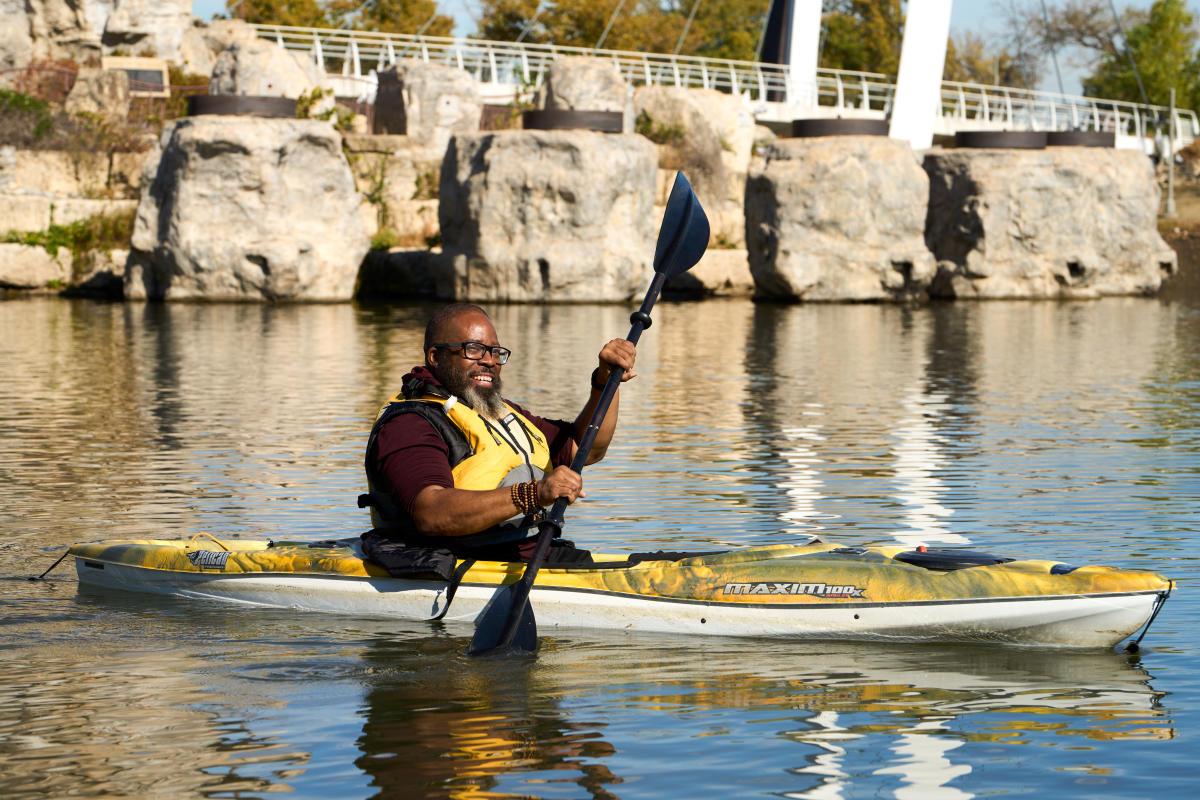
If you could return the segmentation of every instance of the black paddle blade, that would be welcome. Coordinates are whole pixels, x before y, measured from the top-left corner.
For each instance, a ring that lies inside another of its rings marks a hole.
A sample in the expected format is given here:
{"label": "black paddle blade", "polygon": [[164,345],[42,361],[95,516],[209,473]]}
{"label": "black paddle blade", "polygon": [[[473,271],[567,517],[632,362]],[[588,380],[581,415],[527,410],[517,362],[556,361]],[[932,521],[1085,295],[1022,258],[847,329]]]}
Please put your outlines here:
{"label": "black paddle blade", "polygon": [[682,172],[678,172],[667,202],[659,234],[653,263],[655,272],[670,276],[682,274],[696,264],[707,248],[710,234],[709,222],[690,184]]}
{"label": "black paddle blade", "polygon": [[[490,653],[535,652],[538,645],[536,623],[532,606],[528,601],[528,594],[523,588],[521,582],[516,582],[498,592],[485,610],[479,622],[467,652],[472,656]],[[515,612],[514,605],[519,603],[521,607],[521,616],[511,635],[511,641],[504,641],[509,616]]]}

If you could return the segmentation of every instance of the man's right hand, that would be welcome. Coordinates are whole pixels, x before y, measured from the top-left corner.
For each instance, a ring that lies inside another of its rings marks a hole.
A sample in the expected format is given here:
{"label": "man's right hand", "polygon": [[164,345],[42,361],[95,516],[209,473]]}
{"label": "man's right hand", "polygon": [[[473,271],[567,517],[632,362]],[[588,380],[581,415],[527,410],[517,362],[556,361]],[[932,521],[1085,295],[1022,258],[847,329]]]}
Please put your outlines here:
{"label": "man's right hand", "polygon": [[544,507],[552,505],[560,497],[564,497],[572,504],[576,499],[586,497],[586,492],[582,489],[582,476],[565,465],[556,467],[553,471],[538,481],[537,486],[539,504]]}

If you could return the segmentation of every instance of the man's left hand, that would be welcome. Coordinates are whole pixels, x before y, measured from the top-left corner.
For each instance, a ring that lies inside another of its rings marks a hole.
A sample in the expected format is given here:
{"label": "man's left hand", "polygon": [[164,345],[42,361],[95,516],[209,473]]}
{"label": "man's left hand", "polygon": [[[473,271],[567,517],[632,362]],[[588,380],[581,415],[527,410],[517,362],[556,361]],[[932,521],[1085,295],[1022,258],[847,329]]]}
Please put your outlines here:
{"label": "man's left hand", "polygon": [[612,369],[618,367],[624,370],[621,381],[624,382],[636,377],[637,373],[632,370],[636,360],[636,348],[634,344],[626,339],[620,338],[612,340],[605,344],[599,355],[599,365],[597,379],[600,383],[606,382]]}

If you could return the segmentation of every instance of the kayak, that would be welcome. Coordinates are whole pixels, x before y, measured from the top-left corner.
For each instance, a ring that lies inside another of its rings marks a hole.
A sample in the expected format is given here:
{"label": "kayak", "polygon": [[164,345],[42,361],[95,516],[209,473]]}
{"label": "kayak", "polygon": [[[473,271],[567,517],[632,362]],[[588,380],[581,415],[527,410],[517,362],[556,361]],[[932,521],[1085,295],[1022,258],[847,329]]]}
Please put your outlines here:
{"label": "kayak", "polygon": [[[540,630],[603,629],[723,636],[957,642],[995,642],[1066,647],[1112,647],[1147,626],[1173,589],[1173,582],[1153,572],[1093,565],[1073,566],[1056,561],[1011,559],[971,550],[888,547],[843,547],[814,540],[803,544],[784,544],[699,554],[593,554],[594,563],[584,566],[542,566],[529,596]],[[397,578],[364,557],[358,538],[320,542],[223,539],[200,533],[188,540],[112,540],[71,546],[81,584],[280,608],[418,620],[477,621],[500,587],[520,579],[526,564],[493,561],[459,562],[461,578],[456,585],[436,577]]]}

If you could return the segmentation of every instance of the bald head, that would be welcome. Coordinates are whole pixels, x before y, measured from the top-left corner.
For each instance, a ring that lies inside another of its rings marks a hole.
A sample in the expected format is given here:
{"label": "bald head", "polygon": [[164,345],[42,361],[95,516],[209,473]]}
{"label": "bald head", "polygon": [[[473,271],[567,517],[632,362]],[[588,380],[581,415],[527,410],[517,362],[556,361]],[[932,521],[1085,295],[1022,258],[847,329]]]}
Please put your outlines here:
{"label": "bald head", "polygon": [[435,343],[451,341],[462,341],[454,336],[460,328],[461,318],[468,315],[480,315],[491,324],[490,316],[478,305],[458,303],[448,305],[439,310],[429,321],[426,328],[424,340],[424,350],[427,354]]}

